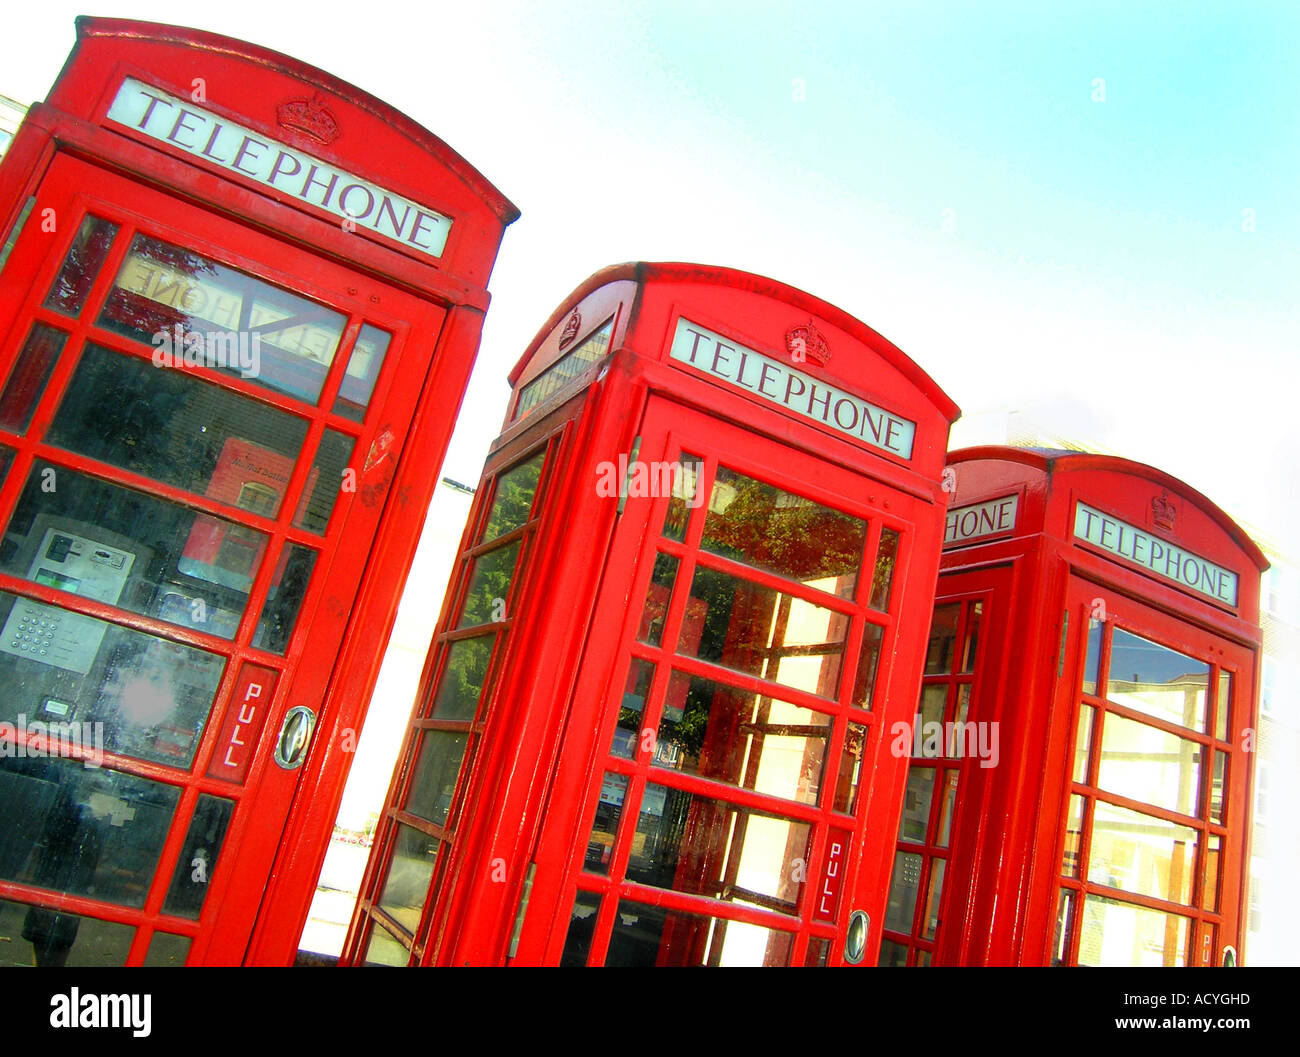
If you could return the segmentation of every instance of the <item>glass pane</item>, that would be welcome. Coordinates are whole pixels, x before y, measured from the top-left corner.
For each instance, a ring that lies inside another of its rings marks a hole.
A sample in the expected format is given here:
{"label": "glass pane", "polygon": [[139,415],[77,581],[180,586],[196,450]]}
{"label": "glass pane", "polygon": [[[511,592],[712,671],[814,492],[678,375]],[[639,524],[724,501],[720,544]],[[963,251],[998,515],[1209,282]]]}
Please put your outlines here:
{"label": "glass pane", "polygon": [[804,962],[804,967],[825,967],[828,963],[831,944],[829,939],[810,937],[807,945]]}
{"label": "glass pane", "polygon": [[938,832],[933,844],[939,847],[945,847],[949,844],[952,823],[955,811],[955,800],[958,786],[959,772],[955,769],[944,769],[942,782],[943,786],[941,795],[940,812],[937,828]]}
{"label": "glass pane", "polygon": [[895,857],[895,862],[886,911],[885,928],[908,935],[912,934],[915,907],[918,893],[923,856],[919,854],[898,852]]}
{"label": "glass pane", "polygon": [[883,629],[880,625],[866,623],[863,632],[863,642],[855,677],[854,690],[851,703],[860,708],[870,709],[873,703],[875,682],[880,658]]}
{"label": "glass pane", "polygon": [[852,599],[866,539],[867,522],[719,466],[713,486],[700,546],[705,550],[780,576],[788,577],[848,599]]}
{"label": "glass pane", "polygon": [[961,608],[960,604],[950,604],[935,607],[927,647],[924,674],[951,674],[955,652],[958,620]]}
{"label": "glass pane", "polygon": [[272,519],[277,515],[308,428],[306,421],[179,371],[156,369],[148,360],[119,354],[91,344],[83,354],[52,423],[48,439],[52,444],[168,484]]}
{"label": "glass pane", "polygon": [[151,939],[144,963],[145,967],[180,967],[184,966],[191,943],[189,937],[155,931]]}
{"label": "glass pane", "polygon": [[325,429],[305,486],[304,496],[293,520],[294,526],[319,535],[324,535],[345,480],[344,472],[349,466],[356,439],[331,429]]}
{"label": "glass pane", "polygon": [[172,880],[163,908],[163,912],[196,920],[200,915],[221,850],[229,821],[235,805],[233,800],[205,794],[200,794],[188,832],[174,871]]}
{"label": "glass pane", "polygon": [[586,966],[589,955],[600,903],[600,896],[579,890],[577,894],[574,906],[571,913],[570,922],[560,963],[560,967],[577,967]]}
{"label": "glass pane", "polygon": [[1094,966],[1185,966],[1188,938],[1188,919],[1182,917],[1096,896],[1085,896],[1083,907],[1078,964]]}
{"label": "glass pane", "polygon": [[430,887],[440,842],[436,839],[412,827],[398,824],[393,856],[384,885],[378,900],[378,905],[411,933],[415,933]]}
{"label": "glass pane", "polygon": [[332,410],[336,414],[359,422],[363,419],[391,341],[391,335],[370,324],[364,324],[359,334]]}
{"label": "glass pane", "polygon": [[629,671],[619,709],[617,723],[610,750],[611,755],[626,759],[633,759],[637,755],[638,743],[642,728],[645,702],[648,697],[655,665],[640,659],[633,659]]}
{"label": "glass pane", "polygon": [[302,603],[309,585],[313,568],[318,556],[317,552],[299,544],[287,543],[280,556],[256,630],[253,641],[254,646],[283,655],[290,641]]}
{"label": "glass pane", "polygon": [[1224,798],[1226,787],[1226,779],[1227,757],[1225,753],[1215,750],[1213,754],[1213,773],[1210,792],[1209,815],[1211,822],[1222,824],[1224,820]]}
{"label": "glass pane", "polygon": [[480,543],[489,541],[523,526],[528,520],[545,459],[545,448],[526,461],[499,475],[493,501],[486,519]]}
{"label": "glass pane", "polygon": [[906,946],[887,939],[883,939],[878,963],[879,967],[905,967],[907,958],[908,950]]}
{"label": "glass pane", "polygon": [[914,963],[914,967],[930,967],[932,963],[932,953],[927,950],[917,948]]}
{"label": "glass pane", "polygon": [[914,758],[932,759],[943,757],[945,753],[944,730],[944,718],[948,688],[946,684],[923,686],[919,708],[912,733],[911,753]]}
{"label": "glass pane", "polygon": [[137,234],[100,312],[99,323],[106,328],[154,346],[155,363],[201,365],[239,375],[259,385],[314,404],[317,400],[346,323],[346,316],[189,250]]}
{"label": "glass pane", "polygon": [[1082,688],[1083,692],[1095,696],[1099,696],[1098,685],[1101,651],[1104,632],[1104,625],[1096,620],[1090,620],[1086,648],[1083,683]]}
{"label": "glass pane", "polygon": [[[0,250],[0,273],[1,275],[15,245],[23,231],[36,202],[35,196],[28,198],[22,208]],[[0,156],[1,158],[8,143],[0,142]]]}
{"label": "glass pane", "polygon": [[44,302],[44,307],[72,316],[78,315],[84,306],[85,300],[109,252],[118,229],[117,224],[86,214]]}
{"label": "glass pane", "polygon": [[1207,838],[1207,857],[1201,892],[1201,906],[1210,911],[1217,911],[1219,906],[1218,887],[1219,866],[1222,844],[1222,838],[1216,834],[1210,834]]}
{"label": "glass pane", "polygon": [[447,721],[471,721],[476,713],[495,636],[485,635],[456,641],[449,646],[445,665],[434,700],[430,718]]}
{"label": "glass pane", "polygon": [[198,741],[205,726],[225,664],[223,657],[79,614],[0,592],[0,687],[0,720],[11,724],[0,728],[6,737],[43,734],[78,747],[81,755],[93,764],[112,752],[186,769],[192,764]]}
{"label": "glass pane", "polygon": [[1206,731],[1206,703],[1210,665],[1130,633],[1117,627],[1113,633],[1106,695],[1112,700],[1138,711],[1202,732]]}
{"label": "glass pane", "polygon": [[1095,712],[1093,706],[1081,705],[1077,726],[1074,758],[1073,781],[1082,784],[1087,784],[1088,778],[1093,720]]}
{"label": "glass pane", "polygon": [[383,927],[375,923],[372,927],[372,931],[363,958],[363,964],[367,967],[403,967],[408,966],[411,954],[408,949]]}
{"label": "glass pane", "polygon": [[613,848],[628,788],[629,779],[623,775],[607,772],[603,778],[600,794],[591,829],[583,866],[585,870],[604,875],[608,875],[613,853]]}
{"label": "glass pane", "polygon": [[430,730],[424,732],[415,764],[413,776],[403,806],[406,811],[440,826],[446,823],[469,735],[465,733]]}
{"label": "glass pane", "polygon": [[914,765],[909,769],[899,831],[899,840],[919,844],[926,842],[935,777],[935,768]]}
{"label": "glass pane", "polygon": [[[59,467],[36,462],[6,532],[9,547],[0,567],[16,576],[187,627],[197,627],[224,638],[233,638],[247,601],[248,591],[267,546],[268,536],[245,526]],[[68,644],[68,667],[86,674],[96,651],[90,644]]]}
{"label": "glass pane", "polygon": [[803,867],[809,860],[810,824],[755,812],[735,804],[648,783],[642,801],[626,874],[629,881],[726,900],[747,900],[774,909],[795,912],[805,887]]}
{"label": "glass pane", "polygon": [[506,616],[505,608],[512,577],[522,542],[517,539],[512,542],[480,556],[473,560],[467,588],[457,629],[504,620]]}
{"label": "glass pane", "polygon": [[869,602],[870,608],[883,612],[888,610],[893,579],[898,557],[899,543],[899,533],[892,529],[887,528],[882,530],[872,578],[871,596]]}
{"label": "glass pane", "polygon": [[1071,930],[1073,921],[1074,893],[1064,889],[1059,892],[1058,905],[1058,911],[1054,939],[1052,965],[1063,965],[1067,962]]}
{"label": "glass pane", "polygon": [[1104,716],[1098,784],[1101,789],[1191,816],[1199,816],[1199,773],[1203,749],[1195,743],[1149,726],[1109,713]]}
{"label": "glass pane", "polygon": [[[667,616],[672,588],[676,578],[680,562],[677,557],[657,553],[637,635],[638,640],[657,647],[661,645],[663,629]],[[689,619],[694,633],[702,630],[694,626],[697,622]],[[699,608],[696,602],[690,617],[696,616]]]}
{"label": "glass pane", "polygon": [[938,924],[946,865],[946,859],[939,858],[931,860],[931,870],[926,901],[923,916],[923,938],[929,940],[934,939]]}
{"label": "glass pane", "polygon": [[670,681],[659,726],[653,764],[810,805],[817,803],[832,719],[826,715],[709,679],[675,671]]}
{"label": "glass pane", "polygon": [[853,815],[856,811],[862,774],[862,766],[867,730],[864,725],[849,723],[847,729],[839,770],[837,776],[833,810]]}
{"label": "glass pane", "polygon": [[664,524],[663,537],[684,543],[690,513],[701,505],[702,498],[699,494],[699,478],[703,472],[704,464],[702,457],[683,452],[674,474],[672,492]]}
{"label": "glass pane", "polygon": [[1088,882],[1184,904],[1190,903],[1197,848],[1197,833],[1192,829],[1096,800],[1088,867]]}
{"label": "glass pane", "polygon": [[1216,720],[1216,738],[1222,741],[1227,741],[1230,712],[1230,703],[1232,695],[1233,674],[1221,669],[1219,673],[1217,691]]}
{"label": "glass pane", "polygon": [[697,966],[747,967],[788,966],[793,948],[793,935],[751,924],[678,911],[622,900],[619,904],[605,962],[606,966],[648,967]]}
{"label": "glass pane", "polygon": [[849,618],[831,610],[712,569],[697,566],[691,588],[691,597],[678,644],[677,652],[833,700],[837,693]]}
{"label": "glass pane", "polygon": [[514,416],[517,420],[556,393],[593,363],[602,358],[608,350],[614,322],[611,318],[566,355],[554,363],[521,389]]}
{"label": "glass pane", "polygon": [[16,758],[0,754],[0,801],[6,808],[6,825],[0,828],[0,878],[45,889],[138,908],[143,906],[179,796],[178,788],[113,770],[85,767],[73,760],[50,758]]}
{"label": "glass pane", "polygon": [[981,631],[983,602],[976,602],[968,609],[961,671],[965,673],[973,673],[978,649],[979,636]]}
{"label": "glass pane", "polygon": [[20,352],[0,398],[0,426],[18,433],[26,433],[53,369],[61,354],[67,339],[66,334],[40,322],[34,324]]}
{"label": "glass pane", "polygon": [[12,462],[14,455],[14,450],[4,445],[0,445],[0,486],[2,486],[7,477],[9,468]]}
{"label": "glass pane", "polygon": [[0,966],[47,967],[124,967],[135,932],[135,927],[22,903],[0,900],[0,935],[10,942],[0,942]]}
{"label": "glass pane", "polygon": [[1065,877],[1079,877],[1079,860],[1081,849],[1086,808],[1088,801],[1083,796],[1074,795],[1070,797],[1067,819],[1064,854],[1061,871]]}

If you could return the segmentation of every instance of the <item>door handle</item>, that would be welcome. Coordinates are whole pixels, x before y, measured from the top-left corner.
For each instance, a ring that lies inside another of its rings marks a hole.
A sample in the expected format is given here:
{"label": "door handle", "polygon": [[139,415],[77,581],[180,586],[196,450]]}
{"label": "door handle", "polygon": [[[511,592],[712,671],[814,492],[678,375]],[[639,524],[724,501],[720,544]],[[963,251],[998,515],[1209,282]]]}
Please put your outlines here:
{"label": "door handle", "polygon": [[846,932],[843,959],[851,965],[856,965],[861,963],[865,955],[870,924],[869,914],[862,910],[856,910],[851,913]]}
{"label": "door handle", "polygon": [[1237,967],[1237,953],[1234,947],[1230,945],[1226,945],[1223,949],[1221,967]]}
{"label": "door handle", "polygon": [[296,706],[289,710],[285,717],[276,743],[273,757],[276,764],[286,770],[296,769],[303,763],[314,726],[316,717],[311,709],[305,706]]}

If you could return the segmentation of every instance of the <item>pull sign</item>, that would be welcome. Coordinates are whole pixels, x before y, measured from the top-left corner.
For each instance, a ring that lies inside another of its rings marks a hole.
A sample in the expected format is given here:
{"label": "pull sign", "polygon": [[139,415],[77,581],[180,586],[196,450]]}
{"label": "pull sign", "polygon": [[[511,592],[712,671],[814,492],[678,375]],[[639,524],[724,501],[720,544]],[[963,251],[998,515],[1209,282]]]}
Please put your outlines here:
{"label": "pull sign", "polygon": [[846,864],[849,836],[847,832],[832,830],[829,837],[827,857],[817,891],[815,917],[825,921],[833,921],[837,914]]}
{"label": "pull sign", "polygon": [[244,781],[273,697],[278,674],[275,670],[245,663],[240,670],[233,695],[227,709],[223,727],[207,771],[209,777],[240,783]]}

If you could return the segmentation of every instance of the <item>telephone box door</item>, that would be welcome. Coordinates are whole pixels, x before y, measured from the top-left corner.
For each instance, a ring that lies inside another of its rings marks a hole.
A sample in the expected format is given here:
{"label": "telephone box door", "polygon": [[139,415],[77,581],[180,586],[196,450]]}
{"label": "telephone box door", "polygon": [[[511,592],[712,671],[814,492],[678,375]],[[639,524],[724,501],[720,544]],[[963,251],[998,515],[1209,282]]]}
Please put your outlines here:
{"label": "telephone box door", "polygon": [[1054,963],[1099,965],[1222,965],[1227,947],[1240,952],[1240,906],[1249,811],[1247,752],[1253,751],[1253,653],[1245,647],[1075,576],[1070,582],[1068,612],[1075,666],[1060,683],[1056,711],[1072,716],[1072,780],[1060,822]]}
{"label": "telephone box door", "polygon": [[[617,466],[626,494],[577,687],[540,842],[530,903],[515,953],[517,961],[574,964],[820,965],[874,961],[906,759],[890,753],[889,722],[912,716],[919,649],[896,636],[904,606],[930,606],[932,580],[912,596],[900,589],[917,563],[915,521],[922,502],[859,474],[660,399],[650,399],[633,462]],[[900,680],[911,687],[891,713],[889,687]]]}
{"label": "telephone box door", "polygon": [[53,161],[0,276],[8,330],[0,340],[0,523],[5,527],[0,562],[0,717],[15,743],[0,761],[0,794],[12,823],[0,840],[0,923],[41,964],[231,963],[243,959],[301,775],[320,775],[345,748],[321,735],[331,724],[330,676],[421,386],[395,384],[437,340],[443,309],[132,181],[59,154]]}

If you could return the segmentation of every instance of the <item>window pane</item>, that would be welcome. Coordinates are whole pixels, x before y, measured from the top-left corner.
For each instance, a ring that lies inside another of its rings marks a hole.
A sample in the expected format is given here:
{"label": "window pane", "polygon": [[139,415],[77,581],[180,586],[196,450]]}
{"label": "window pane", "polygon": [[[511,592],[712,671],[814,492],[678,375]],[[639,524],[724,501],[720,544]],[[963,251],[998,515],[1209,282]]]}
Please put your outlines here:
{"label": "window pane", "polygon": [[[22,208],[0,250],[0,274],[3,274],[3,270],[15,245],[22,233],[35,205],[36,201],[34,196],[28,198]],[[9,141],[5,139],[7,133],[0,133],[0,156],[2,158]]]}
{"label": "window pane", "polygon": [[491,507],[486,519],[480,543],[487,542],[523,526],[528,520],[545,459],[544,449],[526,461],[499,475]]}
{"label": "window pane", "polygon": [[454,642],[449,646],[444,670],[439,681],[430,718],[447,721],[471,721],[476,713],[495,636],[490,634]]}
{"label": "window pane", "polygon": [[363,420],[391,341],[391,335],[369,324],[364,324],[361,329],[352,353],[333,408],[334,413],[358,422]]}
{"label": "window pane", "polygon": [[935,768],[913,765],[908,772],[902,815],[900,821],[899,840],[919,844],[926,842],[935,777]]}
{"label": "window pane", "polygon": [[852,598],[866,540],[866,522],[720,466],[715,477],[700,548],[762,570],[799,581],[845,598]]}
{"label": "window pane", "polygon": [[1063,889],[1059,892],[1058,905],[1058,910],[1053,948],[1053,956],[1052,965],[1062,965],[1066,963],[1068,956],[1070,937],[1070,932],[1073,922],[1073,913],[1075,894],[1071,891]]}
{"label": "window pane", "polygon": [[1074,759],[1073,781],[1082,784],[1087,784],[1088,778],[1093,720],[1095,712],[1093,706],[1081,705],[1077,726]]}
{"label": "window pane", "polygon": [[1085,816],[1088,800],[1081,795],[1071,795],[1069,803],[1065,841],[1065,847],[1061,871],[1064,877],[1079,877],[1079,860],[1082,842]]}
{"label": "window pane", "polygon": [[78,315],[84,306],[85,300],[107,256],[118,230],[117,224],[86,214],[45,301],[44,307],[72,316]]}
{"label": "window pane", "polygon": [[136,929],[130,926],[12,901],[0,900],[0,935],[10,941],[0,943],[0,966],[47,967],[124,967]]}
{"label": "window pane", "polygon": [[887,939],[883,939],[878,963],[879,967],[905,967],[907,958],[908,950],[906,946]]}
{"label": "window pane", "polygon": [[528,383],[521,389],[514,416],[517,420],[559,391],[570,381],[607,353],[614,323],[612,317],[571,351]]}
{"label": "window pane", "polygon": [[945,754],[944,721],[948,688],[946,684],[923,686],[919,709],[914,722],[911,751],[914,758],[932,759],[941,757]]}
{"label": "window pane", "polygon": [[869,604],[872,609],[883,612],[888,610],[894,574],[897,562],[899,545],[899,532],[887,528],[882,531],[873,572],[871,594]]}
{"label": "window pane", "polygon": [[627,793],[629,780],[623,775],[607,772],[603,778],[600,794],[589,836],[584,863],[584,870],[604,875],[608,875],[613,853],[613,849]]}
{"label": "window pane", "polygon": [[145,967],[180,967],[184,966],[191,943],[190,937],[160,932],[155,932],[151,939],[144,963]]}
{"label": "window pane", "polygon": [[861,724],[849,723],[837,778],[833,809],[848,814],[854,814],[857,808],[858,796],[862,775],[862,766],[867,728]]}
{"label": "window pane", "polygon": [[374,922],[362,963],[367,967],[404,967],[409,964],[411,953],[406,947],[384,928]]}
{"label": "window pane", "polygon": [[1206,731],[1206,701],[1210,665],[1115,627],[1113,635],[1106,696],[1112,700],[1139,711],[1202,732]]}
{"label": "window pane", "polygon": [[680,653],[829,699],[837,695],[848,617],[768,588],[705,567],[697,567],[691,589],[691,600],[678,643]]}
{"label": "window pane", "polygon": [[734,804],[648,783],[644,793],[626,874],[629,881],[722,899],[757,901],[770,908],[794,913],[804,890],[803,864],[808,861],[811,827],[806,823],[755,812]]}
{"label": "window pane", "polygon": [[0,591],[0,687],[0,721],[26,725],[34,731],[36,722],[81,747],[87,760],[101,760],[106,751],[186,769],[191,765],[226,662],[218,655]]}
{"label": "window pane", "polygon": [[938,924],[946,865],[946,860],[940,858],[932,859],[927,898],[923,915],[923,938],[929,940],[934,939]]}
{"label": "window pane", "polygon": [[1203,749],[1195,743],[1149,726],[1108,713],[1104,716],[1098,784],[1101,789],[1190,816],[1199,816],[1199,774]]}
{"label": "window pane", "polygon": [[859,708],[870,709],[873,703],[875,682],[880,658],[883,629],[880,625],[865,623],[863,633],[863,642],[855,678],[854,690],[851,703]]}
{"label": "window pane", "polygon": [[473,559],[468,587],[462,605],[461,617],[456,627],[463,628],[504,620],[506,616],[505,607],[516,562],[521,546],[520,539]]}
{"label": "window pane", "polygon": [[982,621],[983,602],[976,602],[968,609],[961,671],[965,673],[973,673],[978,650],[978,645]]}
{"label": "window pane", "polygon": [[[638,640],[653,646],[661,645],[663,629],[667,616],[672,590],[680,563],[677,557],[657,553],[637,635]],[[692,619],[697,615],[699,607],[697,602],[688,620],[693,635],[698,635],[698,619]]]}
{"label": "window pane", "polygon": [[262,386],[314,404],[319,395],[346,323],[346,316],[191,251],[142,235],[136,235],[100,314],[99,323],[106,328],[154,346],[156,360],[197,364],[236,374]]}
{"label": "window pane", "polygon": [[[8,547],[0,568],[17,576],[132,611],[233,639],[255,574],[269,542],[265,534],[230,521],[66,469],[37,462],[6,531]],[[84,643],[67,653],[69,669],[87,673],[95,649]]]}
{"label": "window pane", "polygon": [[294,526],[319,535],[325,534],[344,482],[344,475],[352,456],[356,439],[331,429],[325,429],[305,487],[305,493],[293,520]]}
{"label": "window pane", "polygon": [[1207,838],[1207,854],[1205,871],[1202,884],[1201,897],[1201,905],[1206,909],[1213,912],[1218,910],[1219,903],[1218,892],[1218,878],[1222,839],[1220,835],[1210,834]]}
{"label": "window pane", "polygon": [[589,955],[600,903],[600,897],[589,892],[578,891],[572,911],[564,948],[560,962],[560,967],[578,967],[585,966]]}
{"label": "window pane", "polygon": [[188,832],[174,871],[172,880],[163,908],[163,912],[198,920],[204,904],[223,844],[228,824],[235,805],[233,800],[205,794],[200,794]]}
{"label": "window pane", "polygon": [[683,453],[674,473],[672,492],[664,524],[663,537],[684,543],[687,526],[691,512],[700,505],[699,488],[699,479],[704,467],[703,459],[699,456]]}
{"label": "window pane", "polygon": [[1211,821],[1222,824],[1224,820],[1224,796],[1226,787],[1227,754],[1216,750],[1213,753],[1213,772],[1210,792],[1209,815]]}
{"label": "window pane", "polygon": [[179,796],[177,787],[103,768],[90,768],[70,759],[0,757],[0,802],[6,805],[6,825],[0,828],[0,878],[57,892],[88,897],[137,909],[143,906]]}
{"label": "window pane", "polygon": [[955,801],[960,773],[955,769],[944,769],[944,773],[937,833],[934,844],[939,847],[946,847],[949,842],[952,823],[955,811]]}
{"label": "window pane", "polygon": [[1221,669],[1219,673],[1216,712],[1216,738],[1226,741],[1228,737],[1228,732],[1230,705],[1232,694],[1233,674]]}
{"label": "window pane", "polygon": [[1089,882],[1187,905],[1190,901],[1197,848],[1197,833],[1192,829],[1096,800],[1088,869]]}
{"label": "window pane", "polygon": [[89,344],[85,350],[48,432],[51,443],[152,479],[271,518],[277,515],[308,428],[306,421],[179,371],[158,369],[147,361]]}
{"label": "window pane", "polygon": [[289,543],[281,554],[254,636],[253,645],[279,654],[284,654],[291,638],[302,603],[308,588],[318,552],[301,545]]}
{"label": "window pane", "polygon": [[1096,620],[1090,620],[1086,649],[1083,682],[1082,688],[1083,692],[1098,697],[1098,684],[1100,665],[1100,658],[1105,625]]}
{"label": "window pane", "polygon": [[793,948],[793,935],[751,924],[678,911],[622,900],[619,904],[605,962],[606,966],[650,967],[695,966],[749,967],[788,966]]}
{"label": "window pane", "polygon": [[415,933],[429,890],[440,844],[438,840],[412,827],[398,824],[392,859],[384,885],[378,900],[378,905],[411,933]]}
{"label": "window pane", "polygon": [[461,763],[465,753],[469,735],[465,733],[430,730],[424,732],[415,764],[413,777],[403,805],[405,810],[438,825],[445,825],[453,798]]}
{"label": "window pane", "polygon": [[1186,918],[1096,896],[1084,897],[1078,964],[1094,966],[1182,966],[1186,964],[1188,922]]}
{"label": "window pane", "polygon": [[958,619],[960,614],[960,604],[938,605],[934,611],[929,637],[924,670],[924,674],[951,674],[955,652]]}
{"label": "window pane", "polygon": [[24,433],[28,428],[52,371],[64,348],[67,338],[66,334],[43,323],[35,323],[19,354],[13,369],[0,396],[0,426],[18,433]]}
{"label": "window pane", "polygon": [[832,720],[826,715],[702,677],[675,672],[670,681],[657,736],[653,764],[806,804],[817,804]]}
{"label": "window pane", "polygon": [[632,659],[619,708],[617,723],[610,750],[611,755],[626,759],[634,759],[637,753],[642,728],[645,703],[649,693],[655,665],[640,659]]}

